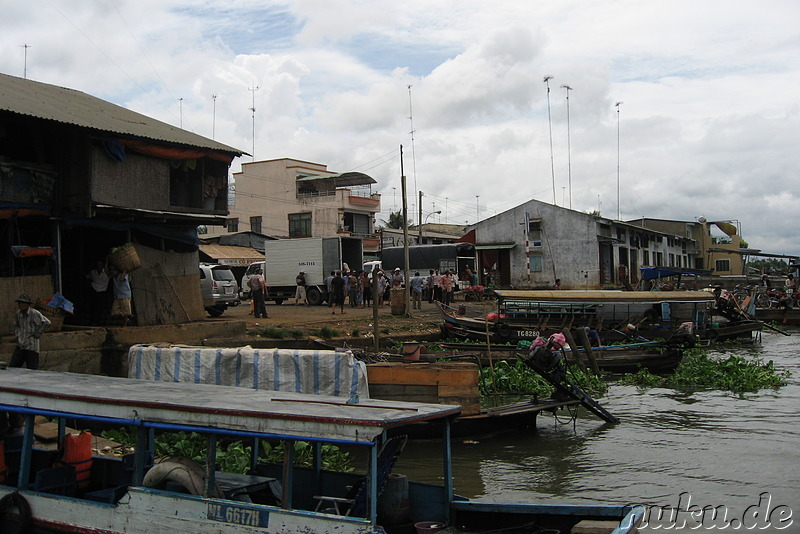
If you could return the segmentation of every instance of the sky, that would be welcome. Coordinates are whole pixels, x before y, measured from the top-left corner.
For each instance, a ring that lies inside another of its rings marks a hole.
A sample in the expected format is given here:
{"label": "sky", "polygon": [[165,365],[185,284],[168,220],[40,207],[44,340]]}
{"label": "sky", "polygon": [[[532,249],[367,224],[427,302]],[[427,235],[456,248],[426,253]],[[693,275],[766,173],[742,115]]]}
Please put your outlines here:
{"label": "sky", "polygon": [[323,0],[29,0],[0,0],[0,72],[76,89],[251,153],[233,161],[232,173],[244,162],[287,157],[324,164],[333,172],[360,171],[375,178],[383,209],[378,222],[402,207],[401,173],[406,175],[410,218],[416,223],[420,190],[424,222],[471,224],[533,199],[620,220],[647,218],[735,221],[749,246],[770,253],[799,255],[800,5],[796,0],[673,0],[445,1]]}

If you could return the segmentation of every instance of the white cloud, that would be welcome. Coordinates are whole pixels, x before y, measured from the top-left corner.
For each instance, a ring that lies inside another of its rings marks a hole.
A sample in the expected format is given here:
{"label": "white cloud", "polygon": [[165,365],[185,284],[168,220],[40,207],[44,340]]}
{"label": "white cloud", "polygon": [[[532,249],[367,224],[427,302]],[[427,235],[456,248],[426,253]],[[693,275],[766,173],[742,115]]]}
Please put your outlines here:
{"label": "white cloud", "polygon": [[[0,72],[22,76],[24,44],[28,43],[28,77],[78,89],[205,135],[250,152],[253,144],[251,107],[255,107],[255,152],[257,158],[294,157],[328,164],[332,170],[365,169],[378,180],[388,212],[400,187],[399,145],[403,143],[409,184],[426,192],[425,209],[443,209],[442,216],[458,222],[496,213],[532,197],[551,202],[555,175],[557,204],[569,203],[567,166],[572,165],[572,208],[617,215],[617,116],[613,104],[619,100],[621,217],[707,218],[738,219],[751,246],[771,252],[800,254],[793,222],[798,166],[793,155],[799,139],[800,35],[795,28],[800,6],[792,1],[770,0],[755,7],[746,1],[666,2],[565,0],[557,3],[461,0],[397,2],[357,0],[346,2],[254,0],[139,0],[87,1],[49,0],[45,3],[6,2],[3,7],[4,31],[0,36]],[[544,75],[552,75],[550,99],[553,139],[552,171]],[[570,84],[570,156],[568,162],[565,88]],[[415,138],[411,145],[408,84],[412,86]]]}

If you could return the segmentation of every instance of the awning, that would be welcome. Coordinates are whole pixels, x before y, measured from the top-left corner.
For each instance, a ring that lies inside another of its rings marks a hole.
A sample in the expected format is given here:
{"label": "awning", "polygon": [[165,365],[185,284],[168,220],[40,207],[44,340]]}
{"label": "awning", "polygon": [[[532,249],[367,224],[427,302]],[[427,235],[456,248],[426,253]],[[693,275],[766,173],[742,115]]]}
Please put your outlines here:
{"label": "awning", "polygon": [[199,247],[201,252],[210,258],[215,262],[223,265],[236,266],[246,266],[256,262],[264,260],[264,253],[249,247],[227,245],[209,244],[201,244]]}
{"label": "awning", "polygon": [[515,247],[517,243],[503,243],[499,244],[476,245],[475,250],[485,250],[506,249],[510,249]]}

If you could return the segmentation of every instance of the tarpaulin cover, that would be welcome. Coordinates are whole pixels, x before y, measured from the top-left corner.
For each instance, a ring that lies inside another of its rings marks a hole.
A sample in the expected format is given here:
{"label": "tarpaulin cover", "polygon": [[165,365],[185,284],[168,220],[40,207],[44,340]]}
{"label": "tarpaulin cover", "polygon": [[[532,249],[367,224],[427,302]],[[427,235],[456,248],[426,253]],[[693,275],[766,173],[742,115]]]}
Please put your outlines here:
{"label": "tarpaulin cover", "polygon": [[244,387],[267,390],[338,396],[365,399],[369,397],[365,363],[356,360],[351,351],[276,349],[254,349],[248,346],[235,348],[219,348],[171,345],[167,346],[145,345],[133,345],[129,351],[128,377],[156,381],[189,382]]}

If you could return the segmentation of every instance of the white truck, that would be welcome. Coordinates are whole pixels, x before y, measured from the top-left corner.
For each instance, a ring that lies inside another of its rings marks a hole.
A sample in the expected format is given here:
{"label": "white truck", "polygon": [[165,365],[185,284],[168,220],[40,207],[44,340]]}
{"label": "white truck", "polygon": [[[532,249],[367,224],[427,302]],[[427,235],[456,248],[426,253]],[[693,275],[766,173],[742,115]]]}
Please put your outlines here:
{"label": "white truck", "polygon": [[294,297],[296,292],[296,278],[301,270],[305,273],[308,303],[312,305],[318,305],[328,300],[328,295],[324,280],[333,272],[348,268],[358,269],[363,263],[363,244],[361,238],[337,237],[281,239],[264,241],[265,251],[264,274],[268,288],[267,300],[272,300],[277,304]]}

